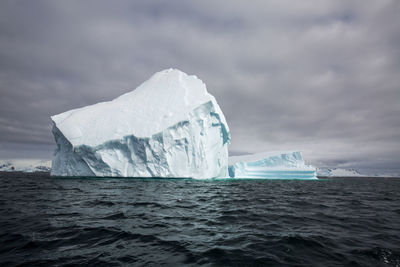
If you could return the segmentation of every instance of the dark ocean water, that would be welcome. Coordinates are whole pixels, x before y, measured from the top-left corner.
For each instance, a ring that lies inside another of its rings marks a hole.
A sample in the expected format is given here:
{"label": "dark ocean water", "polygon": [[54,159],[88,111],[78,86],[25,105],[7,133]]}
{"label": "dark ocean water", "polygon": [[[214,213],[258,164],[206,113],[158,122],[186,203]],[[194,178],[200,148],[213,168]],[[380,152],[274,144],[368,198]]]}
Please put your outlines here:
{"label": "dark ocean water", "polygon": [[114,266],[128,265],[151,266],[166,265],[170,266],[191,265],[241,266],[267,265],[273,266],[400,266],[400,178],[334,178],[315,181],[293,180],[253,180],[219,181],[140,179],[56,179],[44,174],[1,173],[0,178],[0,266],[14,266],[18,265],[35,266],[95,265]]}

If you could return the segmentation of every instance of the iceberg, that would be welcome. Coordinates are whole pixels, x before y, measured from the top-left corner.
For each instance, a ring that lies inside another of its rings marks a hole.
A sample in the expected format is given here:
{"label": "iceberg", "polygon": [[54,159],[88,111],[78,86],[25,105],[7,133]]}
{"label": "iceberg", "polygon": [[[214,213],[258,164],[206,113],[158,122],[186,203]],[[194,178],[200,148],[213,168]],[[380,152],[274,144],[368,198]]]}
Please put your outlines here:
{"label": "iceberg", "polygon": [[7,160],[0,160],[0,172],[50,172],[51,168],[50,170],[51,163],[49,160],[35,159],[9,159]]}
{"label": "iceberg", "polygon": [[168,69],[157,73],[134,90],[109,101],[71,110],[51,117],[53,124],[52,131],[57,145],[52,162],[51,176],[91,176],[114,177],[151,177],[198,178],[202,179],[217,178],[297,178],[316,179],[316,171],[314,167],[305,164],[300,151],[270,152],[228,158],[228,147],[230,143],[230,131],[224,115],[214,97],[208,92],[204,83],[195,76],[191,76],[175,69]]}
{"label": "iceberg", "polygon": [[[358,170],[352,169],[344,169],[336,168],[330,169],[318,168],[317,171],[317,175],[323,177],[362,177],[366,176],[362,174],[357,171]],[[380,175],[376,175],[374,176],[378,176]]]}
{"label": "iceberg", "polygon": [[306,165],[303,159],[301,152],[297,151],[278,151],[276,152],[267,152],[249,155],[237,156],[233,156],[229,157],[229,176],[232,178],[254,178],[263,179],[267,178],[272,179],[316,179],[316,168],[310,165]]}
{"label": "iceberg", "polygon": [[68,111],[51,117],[53,124],[52,130],[57,146],[52,163],[51,175],[60,176],[173,177],[203,178],[228,177],[228,146],[230,142],[230,133],[225,117],[213,96],[207,92],[205,84],[195,76],[190,76],[176,69],[169,69],[157,73],[134,90],[108,102],[104,102]]}

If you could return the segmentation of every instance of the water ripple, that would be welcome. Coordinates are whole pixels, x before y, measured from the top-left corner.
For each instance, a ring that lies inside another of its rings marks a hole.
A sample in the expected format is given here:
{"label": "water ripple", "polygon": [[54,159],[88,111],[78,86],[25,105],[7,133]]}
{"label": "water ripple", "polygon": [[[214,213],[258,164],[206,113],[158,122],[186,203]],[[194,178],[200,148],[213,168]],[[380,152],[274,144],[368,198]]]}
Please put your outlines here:
{"label": "water ripple", "polygon": [[284,266],[400,266],[400,201],[400,179],[358,178],[311,181],[271,180],[212,181],[143,179],[54,179],[44,174],[31,174],[1,173],[0,178],[0,266],[33,265],[60,266],[75,265],[138,266],[182,265],[252,266],[257,265]]}

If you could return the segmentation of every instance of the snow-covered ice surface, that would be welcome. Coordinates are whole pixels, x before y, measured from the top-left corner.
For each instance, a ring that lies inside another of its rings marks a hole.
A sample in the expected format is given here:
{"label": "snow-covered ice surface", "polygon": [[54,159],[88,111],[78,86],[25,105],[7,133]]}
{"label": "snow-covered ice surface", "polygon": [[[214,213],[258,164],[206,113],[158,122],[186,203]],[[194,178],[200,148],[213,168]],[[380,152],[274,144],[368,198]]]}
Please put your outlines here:
{"label": "snow-covered ice surface", "polygon": [[229,174],[231,178],[256,178],[260,179],[264,178],[277,179],[316,179],[316,171],[315,167],[305,164],[300,151],[276,151],[274,152],[268,152],[249,155],[237,156],[229,157]]}
{"label": "snow-covered ice surface", "polygon": [[195,76],[190,76],[176,69],[168,69],[155,74],[147,81],[134,90],[110,101],[68,111],[51,117],[53,121],[53,132],[57,145],[52,164],[51,175],[64,176],[108,176],[131,177],[182,177],[203,178],[228,177],[228,147],[230,140],[229,128],[222,112],[214,97],[208,93],[205,84]]}

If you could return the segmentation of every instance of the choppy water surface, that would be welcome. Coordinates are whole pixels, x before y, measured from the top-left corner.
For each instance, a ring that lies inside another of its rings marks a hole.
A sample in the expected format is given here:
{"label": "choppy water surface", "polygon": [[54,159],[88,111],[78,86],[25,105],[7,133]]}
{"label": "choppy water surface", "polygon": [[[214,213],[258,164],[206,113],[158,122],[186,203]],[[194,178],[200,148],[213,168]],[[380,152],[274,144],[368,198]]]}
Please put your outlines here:
{"label": "choppy water surface", "polygon": [[350,265],[357,266],[400,266],[400,179],[390,178],[343,178],[313,181],[291,180],[253,180],[219,181],[139,179],[54,179],[45,174],[35,174],[1,173],[0,178],[0,265],[74,265],[78,264],[115,266],[126,265],[217,265],[240,266],[268,265],[335,266]]}

